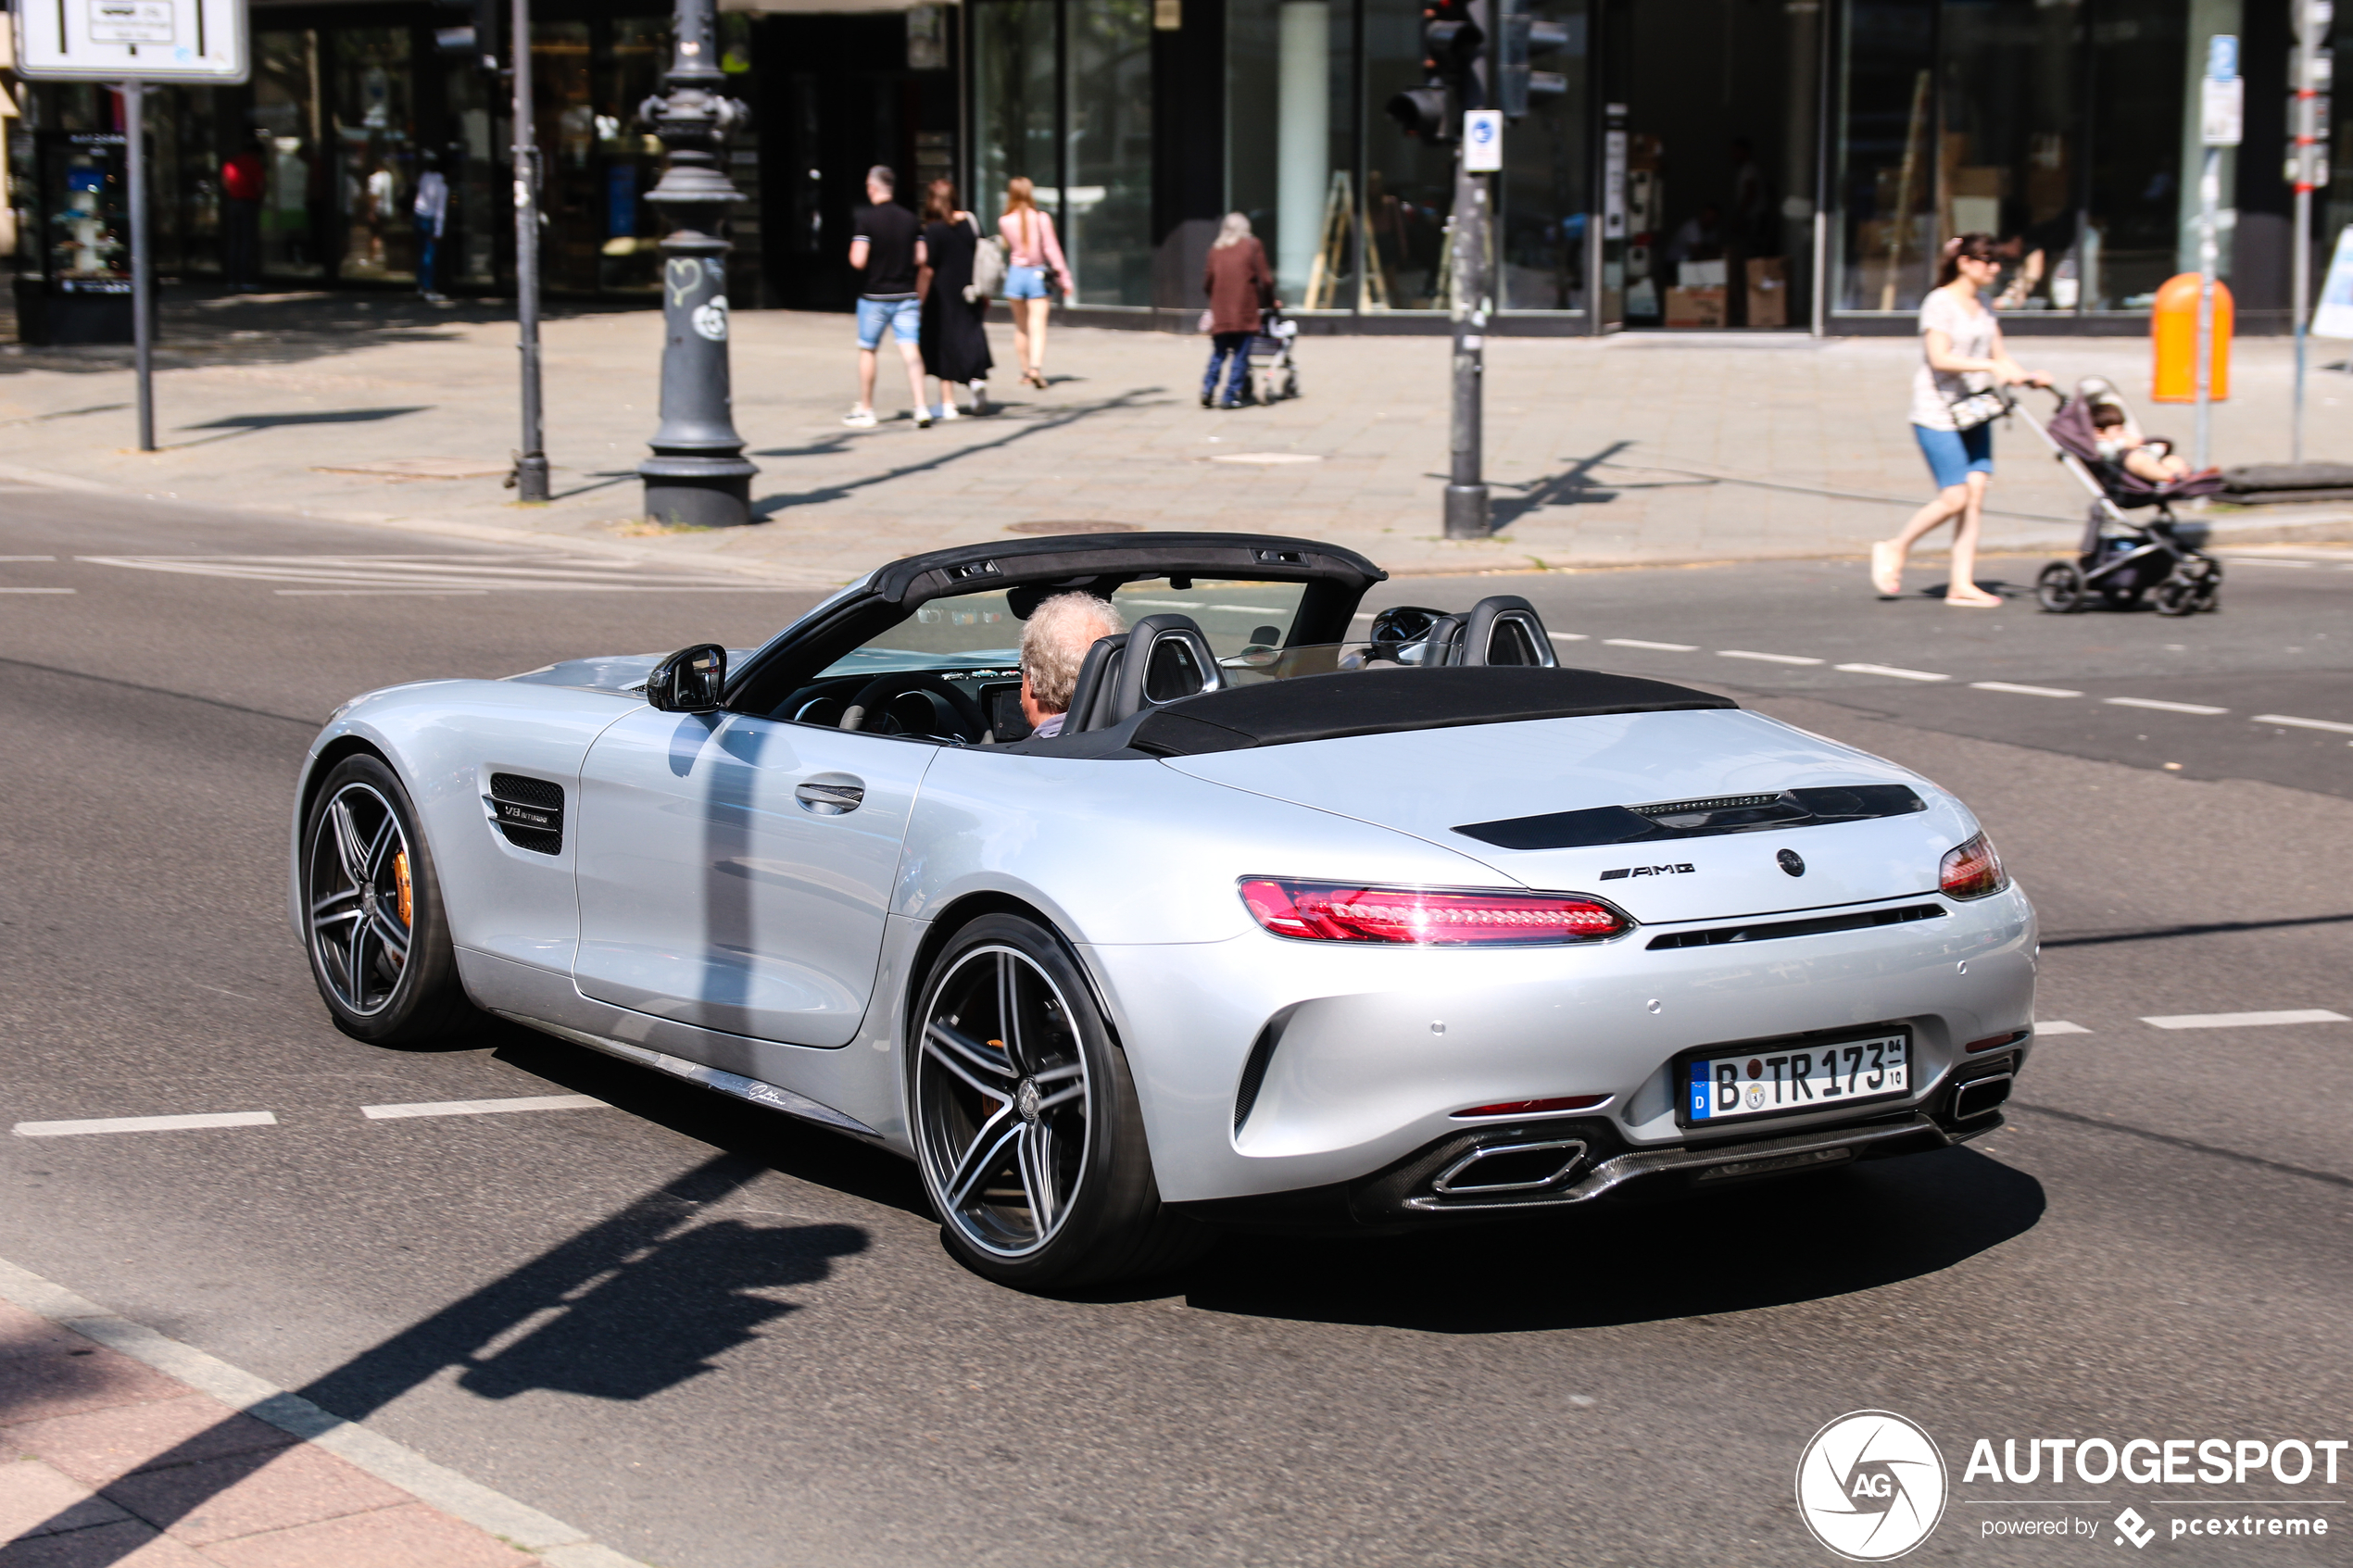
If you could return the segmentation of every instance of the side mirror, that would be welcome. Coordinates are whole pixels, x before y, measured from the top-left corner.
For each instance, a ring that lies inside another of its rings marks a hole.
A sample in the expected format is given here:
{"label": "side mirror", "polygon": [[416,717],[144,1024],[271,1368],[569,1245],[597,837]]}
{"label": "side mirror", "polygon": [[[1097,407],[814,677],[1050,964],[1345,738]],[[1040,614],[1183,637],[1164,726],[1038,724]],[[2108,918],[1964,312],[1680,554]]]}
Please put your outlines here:
{"label": "side mirror", "polygon": [[726,654],[720,645],[700,645],[682,649],[659,661],[646,680],[645,697],[651,708],[661,711],[700,713],[714,711],[720,707],[725,681]]}

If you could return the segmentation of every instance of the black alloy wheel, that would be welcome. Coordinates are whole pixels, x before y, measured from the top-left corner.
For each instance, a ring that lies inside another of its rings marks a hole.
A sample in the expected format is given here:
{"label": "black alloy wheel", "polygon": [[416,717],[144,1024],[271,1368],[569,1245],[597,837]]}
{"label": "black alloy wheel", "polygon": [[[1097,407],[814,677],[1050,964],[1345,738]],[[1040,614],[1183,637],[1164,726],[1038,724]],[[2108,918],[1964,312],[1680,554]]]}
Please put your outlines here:
{"label": "black alloy wheel", "polygon": [[1214,1236],[1161,1207],[1132,1078],[1080,970],[1056,934],[1027,918],[996,913],[959,930],[931,968],[913,1015],[907,1059],[912,1131],[925,1183],[949,1250],[975,1273],[1017,1289],[1046,1290],[1161,1272],[1191,1260],[1214,1242]]}
{"label": "black alloy wheel", "polygon": [[306,947],[315,982],[337,1028],[357,1038],[382,1046],[409,1044],[445,1035],[474,1019],[459,980],[434,866],[409,796],[389,766],[364,753],[341,761],[321,784],[305,824],[300,863],[307,927]]}

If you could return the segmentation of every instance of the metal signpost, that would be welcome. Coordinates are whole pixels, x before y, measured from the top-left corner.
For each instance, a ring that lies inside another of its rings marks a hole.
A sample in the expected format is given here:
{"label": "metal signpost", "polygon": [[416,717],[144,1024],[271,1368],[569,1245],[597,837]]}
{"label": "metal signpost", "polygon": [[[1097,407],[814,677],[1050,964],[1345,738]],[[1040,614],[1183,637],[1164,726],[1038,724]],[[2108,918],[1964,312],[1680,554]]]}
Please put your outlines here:
{"label": "metal signpost", "polygon": [[544,450],[539,331],[539,217],[536,198],[538,183],[532,84],[529,0],[512,0],[510,31],[513,147],[513,199],[515,211],[517,307],[521,372],[522,443],[510,481],[521,504],[544,504],[550,499],[549,464]]}
{"label": "metal signpost", "polygon": [[2333,57],[2326,44],[2333,19],[2333,0],[2292,0],[2296,44],[2291,51],[2289,119],[2290,144],[2285,174],[2295,196],[2292,271],[2292,303],[2295,340],[2295,375],[2292,428],[2292,461],[2302,462],[2310,286],[2312,192],[2329,181],[2326,153]]}
{"label": "metal signpost", "polygon": [[2208,69],[2202,84],[2202,139],[2205,148],[2200,184],[2199,253],[2201,280],[2196,329],[2196,414],[2193,469],[2202,470],[2209,465],[2216,284],[2218,271],[2221,151],[2238,145],[2243,138],[2244,82],[2238,72],[2238,38],[2220,33],[2209,38]]}
{"label": "metal signpost", "polygon": [[1482,477],[1484,338],[1493,304],[1489,268],[1491,211],[1488,176],[1502,169],[1504,118],[1500,110],[1470,108],[1464,111],[1451,230],[1451,312],[1453,336],[1450,479],[1444,494],[1443,533],[1449,539],[1485,538],[1491,531],[1490,491]]}
{"label": "metal signpost", "polygon": [[120,86],[125,129],[139,451],[155,451],[152,384],[153,298],[148,241],[144,107],[145,89],[151,84],[225,85],[245,82],[249,73],[246,0],[60,0],[20,4],[15,9],[16,73],[31,81],[94,81]]}

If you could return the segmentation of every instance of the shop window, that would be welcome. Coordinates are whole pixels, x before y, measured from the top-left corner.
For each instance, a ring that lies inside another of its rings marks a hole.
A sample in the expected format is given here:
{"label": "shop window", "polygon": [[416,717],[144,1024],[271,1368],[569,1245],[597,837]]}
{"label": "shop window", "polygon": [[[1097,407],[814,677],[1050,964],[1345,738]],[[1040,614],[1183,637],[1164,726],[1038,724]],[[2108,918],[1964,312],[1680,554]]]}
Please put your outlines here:
{"label": "shop window", "polygon": [[451,57],[442,77],[446,115],[444,173],[449,182],[451,207],[435,261],[441,285],[484,289],[497,288],[502,281],[502,258],[511,245],[511,118],[501,78],[486,75],[467,57]]}
{"label": "shop window", "polygon": [[320,35],[316,30],[262,31],[254,38],[253,121],[265,137],[266,194],[259,218],[262,270],[265,275],[308,278],[325,273],[333,169],[322,122],[322,75]]}
{"label": "shop window", "polygon": [[1056,7],[1052,0],[986,0],[973,7],[976,191],[972,195],[973,209],[989,222],[1002,210],[1006,182],[1016,176],[1028,177],[1038,189],[1039,203],[1051,207],[1062,182],[1056,142]]}
{"label": "shop window", "polygon": [[1080,304],[1142,307],[1152,303],[1151,0],[1070,0],[1065,11],[1071,33],[1066,52],[1069,173],[1067,188],[1062,191],[1063,238]]}
{"label": "shop window", "polygon": [[1567,311],[1585,308],[1585,225],[1590,197],[1589,106],[1586,87],[1589,14],[1583,0],[1550,0],[1531,7],[1535,18],[1562,25],[1569,39],[1567,46],[1535,58],[1534,69],[1565,74],[1569,88],[1566,94],[1533,98],[1529,115],[1511,123],[1504,136],[1504,168],[1499,182],[1499,280],[1503,307],[1514,311]]}
{"label": "shop window", "polygon": [[[2200,151],[2196,73],[2204,67],[2202,44],[2192,66],[2185,0],[2100,0],[2093,31],[2096,71],[2089,207],[2082,270],[2087,309],[2147,309],[2159,284],[2181,269],[2182,216],[2196,214],[2196,165],[2183,166],[2185,132],[2191,158]],[[2189,268],[2196,267],[2194,227]]]}
{"label": "shop window", "polygon": [[[615,19],[610,24],[610,44],[599,65],[591,120],[599,185],[594,233],[598,242],[598,286],[603,292],[650,294],[659,288],[660,214],[642,198],[660,179],[662,157],[659,142],[635,117],[636,107],[661,90],[661,78],[668,64],[672,34],[667,21],[649,17]],[[728,173],[756,201],[757,180],[731,168]],[[749,136],[738,136],[731,150],[737,155],[753,144]],[[727,54],[723,38],[723,69],[743,57]],[[745,19],[732,14],[721,19],[740,31]],[[732,75],[726,92],[739,95],[743,87]]]}
{"label": "shop window", "polygon": [[1934,111],[1935,7],[1910,0],[1850,0],[1846,7],[1838,149],[1842,262],[1836,303],[1844,311],[1916,311],[1931,282],[1933,253],[1940,243]]}
{"label": "shop window", "polygon": [[413,282],[417,243],[412,213],[417,167],[409,31],[403,28],[358,28],[331,32],[333,62],[334,201],[344,233],[337,275],[346,280]]}
{"label": "shop window", "polygon": [[1227,15],[1227,181],[1228,207],[1248,216],[1269,257],[1279,295],[1293,309],[1347,309],[1355,305],[1365,214],[1356,186],[1352,81],[1353,8],[1349,0],[1231,0]]}
{"label": "shop window", "polygon": [[2002,309],[2075,308],[2081,295],[2075,166],[2081,144],[2077,127],[2083,6],[2075,0],[1970,0],[1944,6],[1940,47],[1939,137],[1934,187],[1938,237],[1985,232],[2000,242],[2006,266],[1997,301]]}
{"label": "shop window", "polygon": [[1361,0],[1365,56],[1363,65],[1365,139],[1364,215],[1372,238],[1363,294],[1368,305],[1382,295],[1393,309],[1435,310],[1445,307],[1448,278],[1445,235],[1453,200],[1453,155],[1452,146],[1430,144],[1406,135],[1381,109],[1395,94],[1424,82],[1421,6],[1413,0]]}

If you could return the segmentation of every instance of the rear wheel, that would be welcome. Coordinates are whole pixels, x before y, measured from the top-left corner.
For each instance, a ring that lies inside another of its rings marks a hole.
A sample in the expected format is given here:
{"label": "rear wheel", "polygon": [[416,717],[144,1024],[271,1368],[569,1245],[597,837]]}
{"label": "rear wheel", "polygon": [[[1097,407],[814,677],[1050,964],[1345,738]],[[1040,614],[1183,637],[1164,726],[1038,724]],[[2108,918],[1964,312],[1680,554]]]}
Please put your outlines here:
{"label": "rear wheel", "polygon": [[2168,617],[2180,617],[2193,613],[2198,607],[2198,583],[2184,579],[2171,578],[2158,584],[2152,596],[2158,615]]}
{"label": "rear wheel", "polygon": [[2036,589],[2038,603],[2045,612],[2066,614],[2081,610],[2085,598],[2085,588],[2081,571],[2071,563],[2061,561],[2048,564],[2038,576]]}
{"label": "rear wheel", "polygon": [[935,963],[923,991],[909,1054],[910,1100],[921,1171],[949,1250],[973,1271],[1008,1286],[1038,1291],[1160,1272],[1206,1251],[1214,1236],[1161,1207],[1132,1077],[1075,962],[1053,933],[1024,917],[990,914],[960,930]]}
{"label": "rear wheel", "polygon": [[306,823],[300,862],[307,926],[307,951],[316,985],[338,1029],[376,1045],[408,1044],[448,1034],[476,1017],[462,990],[434,870],[410,800],[393,771],[374,756],[358,755],[338,763],[322,784]]}

